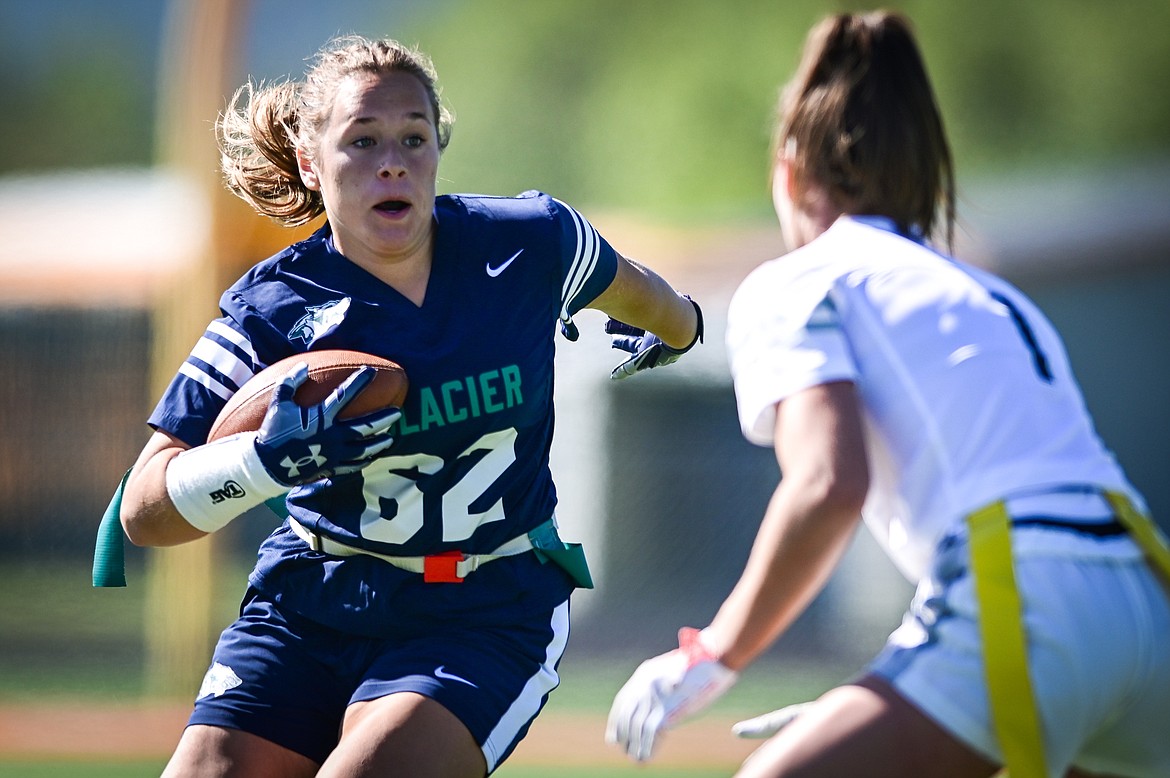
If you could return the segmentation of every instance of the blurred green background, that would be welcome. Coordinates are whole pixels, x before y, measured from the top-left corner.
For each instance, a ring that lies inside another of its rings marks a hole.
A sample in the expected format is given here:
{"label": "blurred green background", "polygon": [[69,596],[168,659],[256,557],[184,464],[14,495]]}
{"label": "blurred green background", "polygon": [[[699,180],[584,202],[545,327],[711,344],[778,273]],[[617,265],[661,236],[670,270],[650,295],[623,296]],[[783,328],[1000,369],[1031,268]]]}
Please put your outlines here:
{"label": "blurred green background", "polygon": [[[764,180],[776,87],[794,70],[800,43],[810,25],[828,11],[872,6],[848,2],[740,0],[449,0],[311,3],[265,0],[249,3],[244,71],[260,78],[299,77],[306,59],[333,33],[354,31],[417,43],[432,55],[458,122],[441,176],[450,191],[514,192],[538,186],[582,206],[618,208],[668,220],[770,218]],[[1170,147],[1170,95],[1164,85],[1170,70],[1170,4],[1160,0],[1102,3],[1064,0],[919,1],[886,4],[912,16],[953,138],[960,174],[1047,165],[1100,164],[1166,153]],[[155,93],[167,5],[160,0],[57,0],[40,4],[6,0],[0,4],[0,174],[29,173],[52,169],[150,165],[154,159]]]}
{"label": "blurred green background", "polygon": [[[770,452],[748,446],[739,435],[720,340],[727,296],[748,268],[780,251],[766,179],[773,107],[809,26],[827,12],[871,5],[807,0],[417,0],[254,1],[242,5],[235,82],[301,76],[307,58],[334,33],[357,32],[415,43],[432,55],[457,122],[440,170],[440,191],[509,194],[536,187],[578,206],[614,242],[705,302],[711,335],[702,352],[666,375],[614,388],[603,380],[612,359],[596,323],[566,355],[557,392],[577,413],[560,415],[555,465],[563,500],[562,523],[586,541],[600,586],[578,598],[575,633],[548,714],[601,713],[639,659],[670,647],[678,625],[704,623],[735,579],[777,474]],[[190,685],[161,686],[149,626],[187,604],[148,595],[153,552],[128,548],[130,589],[93,591],[88,581],[93,532],[112,487],[146,438],[145,419],[155,400],[150,366],[163,334],[153,316],[174,262],[162,250],[203,217],[171,205],[175,182],[159,176],[169,63],[187,3],[158,0],[0,0],[0,284],[0,592],[0,776],[152,774],[156,763],[102,767],[85,758],[39,772],[25,760],[53,754],[20,748],[1,714],[31,706],[190,704]],[[1170,390],[1170,186],[1170,4],[1162,0],[1098,3],[1079,0],[920,2],[887,3],[908,13],[917,27],[954,145],[960,190],[960,257],[997,269],[1031,293],[1062,330],[1099,428],[1165,525],[1170,512],[1170,411],[1163,399]],[[896,623],[910,591],[863,536],[814,608],[713,712],[716,717],[747,715],[814,695],[858,669]],[[263,516],[231,525],[218,539],[209,583],[214,631],[231,620],[256,545],[270,527]],[[210,121],[188,128],[195,143],[213,144]],[[650,768],[644,774],[708,775]]]}

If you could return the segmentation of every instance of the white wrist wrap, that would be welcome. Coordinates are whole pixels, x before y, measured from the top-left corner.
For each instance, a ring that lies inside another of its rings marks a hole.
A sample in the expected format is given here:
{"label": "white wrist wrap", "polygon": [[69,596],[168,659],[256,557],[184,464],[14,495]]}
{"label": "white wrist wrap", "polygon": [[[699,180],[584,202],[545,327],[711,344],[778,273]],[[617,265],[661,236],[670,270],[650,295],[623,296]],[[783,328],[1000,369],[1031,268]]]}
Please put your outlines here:
{"label": "white wrist wrap", "polygon": [[220,529],[249,509],[290,489],[272,478],[260,461],[254,446],[255,432],[248,432],[235,435],[182,452],[169,462],[166,472],[166,488],[174,506],[187,522],[197,529],[210,533]]}

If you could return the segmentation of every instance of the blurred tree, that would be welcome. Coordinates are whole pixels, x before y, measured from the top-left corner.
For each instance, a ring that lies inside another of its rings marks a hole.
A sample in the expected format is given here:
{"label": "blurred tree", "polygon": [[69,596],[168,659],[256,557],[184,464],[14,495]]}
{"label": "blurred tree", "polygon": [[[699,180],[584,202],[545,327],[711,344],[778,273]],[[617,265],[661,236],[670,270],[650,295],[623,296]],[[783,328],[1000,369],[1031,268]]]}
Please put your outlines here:
{"label": "blurred tree", "polygon": [[1018,3],[1011,0],[943,3],[919,2],[896,4],[906,8],[921,32],[922,42],[962,164],[965,168],[1008,169],[1020,166],[1065,165],[1072,161],[1101,163],[1170,153],[1170,92],[1164,87],[1170,64],[1170,4],[1160,0],[1136,0],[1105,4],[1085,0]]}
{"label": "blurred tree", "polygon": [[[792,58],[803,33],[790,23],[759,23],[777,16],[773,3],[749,0],[731,6],[696,0],[596,0],[590,3],[548,3],[537,0],[493,0],[451,7],[424,36],[458,119],[442,173],[452,190],[510,192],[534,186],[573,200],[680,216],[716,219],[768,209],[764,175],[775,89],[784,71],[777,67],[777,50]],[[821,4],[806,0],[786,4],[790,18],[800,13],[811,22]],[[514,32],[484,34],[483,30]]]}
{"label": "blurred tree", "polygon": [[[806,29],[821,15],[842,8],[873,6],[854,2],[741,0],[595,0],[586,3],[537,0],[481,0],[451,4],[419,38],[434,57],[458,122],[441,173],[449,190],[507,193],[534,186],[577,202],[635,210],[662,218],[712,221],[760,216],[768,213],[765,173],[777,87],[793,72]],[[885,4],[906,11],[917,26],[956,147],[960,176],[1039,164],[1100,163],[1142,155],[1170,153],[1170,98],[1163,81],[1170,68],[1170,4],[1162,0],[1134,0],[1118,5],[1064,0],[952,2],[908,1]]]}
{"label": "blurred tree", "polygon": [[[433,55],[458,122],[441,173],[446,190],[506,193],[536,187],[581,204],[635,210],[658,218],[717,221],[766,217],[769,211],[765,175],[776,89],[794,70],[801,40],[812,22],[829,11],[862,6],[849,0],[587,0],[454,0],[417,6],[398,0],[399,20],[410,7],[410,23],[389,25],[384,32],[418,44]],[[885,5],[905,10],[917,25],[954,141],[960,176],[1036,165],[1105,163],[1120,158],[1170,153],[1170,94],[1163,85],[1170,66],[1170,2],[1138,0],[1106,4],[1085,0],[894,1]],[[123,0],[110,6],[97,0],[58,0],[69,9],[30,32],[30,4],[0,3],[0,173],[81,166],[143,165],[151,162],[155,66],[158,30],[159,5],[153,0]],[[346,26],[320,30],[320,42]],[[115,23],[101,23],[105,12],[121,14]]]}
{"label": "blurred tree", "polygon": [[154,97],[156,40],[142,38],[159,34],[155,26],[120,27],[115,24],[90,24],[67,13],[55,25],[36,27],[22,5],[0,3],[0,131],[0,173],[30,173],[36,170],[149,165],[154,155]]}

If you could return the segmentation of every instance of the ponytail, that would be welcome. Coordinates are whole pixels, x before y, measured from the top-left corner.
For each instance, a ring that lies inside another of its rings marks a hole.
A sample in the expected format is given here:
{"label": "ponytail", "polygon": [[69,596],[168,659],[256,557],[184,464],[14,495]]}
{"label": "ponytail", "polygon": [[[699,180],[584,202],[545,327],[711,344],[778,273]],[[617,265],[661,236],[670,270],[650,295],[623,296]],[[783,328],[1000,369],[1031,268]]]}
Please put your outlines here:
{"label": "ponytail", "polygon": [[323,212],[324,205],[319,192],[308,189],[301,179],[296,152],[296,141],[299,124],[299,86],[291,81],[268,86],[248,83],[237,90],[228,107],[216,123],[222,169],[227,187],[261,214],[277,219],[287,226],[303,225]]}

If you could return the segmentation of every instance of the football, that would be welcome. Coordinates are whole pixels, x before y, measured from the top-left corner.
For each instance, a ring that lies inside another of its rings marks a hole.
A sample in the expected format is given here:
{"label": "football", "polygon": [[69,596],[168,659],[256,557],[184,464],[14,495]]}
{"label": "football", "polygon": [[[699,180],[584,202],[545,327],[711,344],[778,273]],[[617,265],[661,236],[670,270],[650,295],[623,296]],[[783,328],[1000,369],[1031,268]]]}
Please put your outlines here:
{"label": "football", "polygon": [[405,400],[409,385],[405,370],[395,362],[363,352],[344,350],[321,350],[302,353],[280,360],[257,373],[233,395],[216,419],[208,436],[208,442],[241,432],[258,430],[264,418],[276,385],[299,361],[308,364],[309,379],[297,389],[293,399],[304,408],[321,402],[357,368],[368,365],[377,369],[374,378],[343,409],[338,418],[351,418],[392,406],[400,407]]}

